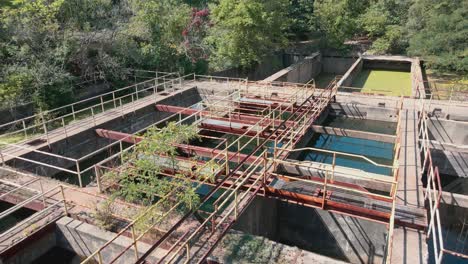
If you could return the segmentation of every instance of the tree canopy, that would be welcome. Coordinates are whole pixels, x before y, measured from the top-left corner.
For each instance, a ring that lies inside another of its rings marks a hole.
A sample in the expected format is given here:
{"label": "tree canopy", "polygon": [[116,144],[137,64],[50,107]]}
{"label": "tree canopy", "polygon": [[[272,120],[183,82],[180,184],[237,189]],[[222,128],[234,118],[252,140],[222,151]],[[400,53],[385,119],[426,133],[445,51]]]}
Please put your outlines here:
{"label": "tree canopy", "polygon": [[0,3],[0,101],[3,106],[33,102],[37,108],[46,109],[65,104],[73,100],[74,84],[84,76],[98,72],[110,82],[122,82],[127,78],[128,68],[203,73],[237,67],[247,68],[255,66],[267,55],[286,47],[294,41],[320,38],[323,48],[346,50],[345,41],[353,38],[368,39],[371,44],[369,52],[376,54],[399,54],[422,57],[431,68],[441,71],[450,71],[464,74],[468,72],[467,46],[468,26],[468,2],[463,0],[221,0],[36,0],[11,0]]}

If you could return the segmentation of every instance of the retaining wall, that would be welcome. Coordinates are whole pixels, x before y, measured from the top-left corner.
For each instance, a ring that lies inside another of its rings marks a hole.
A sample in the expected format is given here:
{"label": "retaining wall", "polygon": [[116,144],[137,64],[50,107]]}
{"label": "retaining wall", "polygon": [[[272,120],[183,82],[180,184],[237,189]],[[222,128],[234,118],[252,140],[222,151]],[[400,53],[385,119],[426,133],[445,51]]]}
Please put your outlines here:
{"label": "retaining wall", "polygon": [[[59,247],[75,253],[79,256],[84,257],[89,256],[115,236],[115,233],[109,232],[92,225],[67,217],[63,217],[55,223],[51,223],[37,232],[0,255],[0,263],[13,264],[31,263],[55,247]],[[101,253],[103,263],[109,263],[128,246],[132,244],[132,239],[124,236],[121,236],[106,247]],[[135,263],[135,258],[134,247],[126,252],[117,260],[113,263]],[[138,242],[138,251],[140,256],[148,250],[150,246],[142,242]],[[158,248],[148,259],[152,264],[157,260],[156,255],[166,252]],[[61,259],[54,259],[49,263],[61,263]],[[97,256],[95,261],[98,261]]]}
{"label": "retaining wall", "polygon": [[277,81],[299,83],[306,83],[317,76],[321,71],[321,54],[317,52],[305,58],[299,62],[292,65],[286,68],[281,70],[265,79],[263,81]]}
{"label": "retaining wall", "polygon": [[[386,241],[386,227],[381,224],[328,212],[321,210],[288,203],[273,199],[256,197],[257,202],[250,205],[233,228],[245,232],[253,231],[250,229],[242,229],[247,225],[255,223],[270,223],[257,234],[253,232],[253,235],[260,235],[283,244],[294,246],[309,251],[341,260],[348,261],[352,263],[381,263]],[[270,208],[276,208],[277,214],[277,218],[270,218]]]}
{"label": "retaining wall", "polygon": [[354,79],[361,71],[364,63],[362,57],[360,57],[357,61],[353,63],[353,64],[343,76],[340,80],[337,85],[340,86],[352,86],[352,83]]}
{"label": "retaining wall", "polygon": [[333,73],[337,75],[344,75],[352,65],[356,62],[357,58],[347,57],[338,57],[322,55],[322,72],[329,73]]}
{"label": "retaining wall", "polygon": [[[58,246],[74,252],[80,256],[89,256],[115,236],[115,233],[105,231],[95,226],[67,217],[62,217],[57,223],[56,238]],[[121,236],[115,240],[101,252],[103,263],[109,263],[124,249],[129,246],[132,242],[131,238]],[[134,247],[128,250],[117,260],[113,263],[134,263],[136,259],[135,258]],[[138,246],[139,255],[142,256],[150,246],[139,241]],[[147,260],[153,263],[157,260],[154,256],[150,256]],[[155,255],[162,252],[160,250],[156,250],[153,254]]]}

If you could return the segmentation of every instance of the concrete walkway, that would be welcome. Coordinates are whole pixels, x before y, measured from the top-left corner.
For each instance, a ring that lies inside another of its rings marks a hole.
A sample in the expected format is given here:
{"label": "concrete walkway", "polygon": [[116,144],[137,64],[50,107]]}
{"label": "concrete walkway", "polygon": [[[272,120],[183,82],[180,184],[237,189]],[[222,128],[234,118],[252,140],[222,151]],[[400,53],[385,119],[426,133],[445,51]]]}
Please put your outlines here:
{"label": "concrete walkway", "polygon": [[[403,110],[400,117],[401,121],[400,131],[402,136],[401,141],[401,148],[399,160],[399,165],[400,169],[399,173],[397,195],[397,205],[401,205],[409,208],[420,209],[424,208],[424,191],[420,175],[421,162],[417,144],[418,136],[418,118],[417,111],[411,110]],[[427,263],[428,259],[428,252],[426,240],[426,235],[421,231],[396,226],[394,230],[393,247],[391,259],[391,263],[409,263],[414,264]]]}
{"label": "concrete walkway", "polygon": [[[162,100],[173,96],[195,87],[193,83],[183,84],[179,89],[172,92],[165,91],[153,95],[147,96],[132,103],[128,103],[116,108],[73,122],[64,127],[58,128],[38,137],[35,137],[14,146],[11,145],[5,148],[0,150],[3,155],[4,163],[15,158],[26,154],[34,150],[38,150],[68,137],[75,135],[84,131],[125,115],[126,115]],[[40,143],[36,144],[31,143],[40,139]]]}

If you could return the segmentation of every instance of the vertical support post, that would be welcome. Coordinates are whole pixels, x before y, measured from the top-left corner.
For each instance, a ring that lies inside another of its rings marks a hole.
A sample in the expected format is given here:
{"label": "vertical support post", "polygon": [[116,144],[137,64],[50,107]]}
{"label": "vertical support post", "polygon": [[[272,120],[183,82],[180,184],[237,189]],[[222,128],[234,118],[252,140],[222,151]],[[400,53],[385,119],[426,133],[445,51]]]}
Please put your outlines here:
{"label": "vertical support post", "polygon": [[95,116],[94,115],[94,110],[92,106],[91,109],[91,110],[93,121],[94,126],[96,126]]}
{"label": "vertical support post", "polygon": [[226,152],[225,156],[226,162],[225,168],[226,172],[226,176],[229,175],[229,157],[228,152],[229,154],[228,149],[228,142],[226,139],[225,144],[225,148]]}
{"label": "vertical support post", "polygon": [[95,172],[97,184],[99,193],[103,193],[102,192],[101,175],[98,165],[95,165]]}
{"label": "vertical support post", "polygon": [[39,180],[40,188],[42,196],[43,207],[46,208],[46,204],[44,195],[44,191],[43,187],[42,182],[43,181]]}
{"label": "vertical support post", "polygon": [[28,135],[27,134],[26,125],[24,119],[22,121],[23,130],[24,130],[25,137],[26,139]]}
{"label": "vertical support post", "polygon": [[43,125],[43,128],[46,135],[46,138],[49,149],[50,149],[50,144],[48,132],[46,122],[45,124],[45,120],[43,115],[41,112],[41,117]]}
{"label": "vertical support post", "polygon": [[98,251],[97,255],[98,253],[98,262],[99,264],[103,264],[103,261],[102,256],[100,251]]}
{"label": "vertical support post", "polygon": [[75,112],[74,105],[71,105],[72,109],[73,120],[76,121],[76,117]]}
{"label": "vertical support post", "polygon": [[267,151],[264,152],[263,163],[263,185],[265,191],[266,181],[266,176],[267,158],[268,158]]}
{"label": "vertical support post", "polygon": [[138,84],[136,84],[135,87],[136,100],[139,100],[139,97]]}
{"label": "vertical support post", "polygon": [[136,236],[135,232],[134,225],[132,225],[131,228],[133,243],[134,247],[134,251],[136,262],[139,258],[139,256],[138,252]]}
{"label": "vertical support post", "polygon": [[335,168],[336,162],[336,152],[334,152],[333,155],[332,169],[332,173],[331,180],[333,183],[334,177]]}
{"label": "vertical support post", "polygon": [[2,162],[2,166],[5,166],[5,161],[4,156],[0,147],[0,157]]}
{"label": "vertical support post", "polygon": [[186,263],[189,263],[190,259],[190,252],[189,241],[187,241],[186,247],[186,251],[187,259]]}
{"label": "vertical support post", "polygon": [[79,162],[80,161],[76,160],[76,166],[77,174],[79,182],[79,185],[81,189],[83,186],[82,181],[81,172],[79,164]]}
{"label": "vertical support post", "polygon": [[63,185],[60,185],[61,192],[64,205],[64,210],[66,215],[69,215],[67,206],[66,202],[65,193],[64,195]]}
{"label": "vertical support post", "polygon": [[104,103],[102,95],[101,98],[100,96],[101,106],[102,112],[105,112]]}
{"label": "vertical support post", "polygon": [[237,158],[237,163],[240,163],[240,138],[238,138],[237,141],[237,154],[238,160]]}
{"label": "vertical support post", "polygon": [[115,97],[115,92],[112,92],[113,101],[114,107],[115,108],[117,108]]}
{"label": "vertical support post", "polygon": [[328,171],[327,170],[325,174],[324,187],[323,192],[322,205],[322,209],[326,208],[325,207],[326,200],[327,186]]}
{"label": "vertical support post", "polygon": [[120,155],[121,163],[123,163],[123,145],[122,141],[123,140],[119,141],[120,151]]}
{"label": "vertical support post", "polygon": [[64,129],[65,136],[68,138],[67,131],[65,123],[63,116],[61,119],[62,121],[62,125]]}
{"label": "vertical support post", "polygon": [[236,196],[234,196],[235,202],[234,206],[235,206],[234,210],[234,214],[236,221],[238,217],[238,192],[236,188],[234,195]]}

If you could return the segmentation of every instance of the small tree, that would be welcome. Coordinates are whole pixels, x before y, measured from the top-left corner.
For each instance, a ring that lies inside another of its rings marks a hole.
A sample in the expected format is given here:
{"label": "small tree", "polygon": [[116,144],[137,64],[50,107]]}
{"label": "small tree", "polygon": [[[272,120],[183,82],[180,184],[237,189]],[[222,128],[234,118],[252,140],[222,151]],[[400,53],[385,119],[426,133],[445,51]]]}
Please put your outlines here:
{"label": "small tree", "polygon": [[107,230],[111,231],[114,227],[116,223],[116,222],[113,216],[114,212],[114,205],[113,207],[114,199],[110,198],[101,203],[95,204],[95,206],[93,216],[95,220],[97,225],[106,230]]}
{"label": "small tree", "polygon": [[[178,125],[175,123],[170,123],[162,129],[151,128],[145,134],[143,140],[136,144],[133,151],[124,156],[119,172],[113,172],[109,174],[119,185],[116,195],[129,202],[137,203],[146,206],[142,211],[147,211],[149,207],[163,197],[170,196],[163,201],[159,201],[159,206],[154,207],[143,215],[140,220],[134,225],[140,233],[157,223],[161,222],[165,211],[178,204],[177,208],[182,212],[192,209],[199,205],[200,199],[192,182],[191,178],[202,180],[214,181],[214,177],[215,173],[219,168],[215,162],[211,161],[204,164],[203,168],[196,166],[194,171],[190,165],[186,168],[176,167],[177,163],[176,156],[178,153],[177,144],[186,143],[198,137],[198,130],[196,126]],[[165,170],[177,171],[172,179],[160,175]]]}

